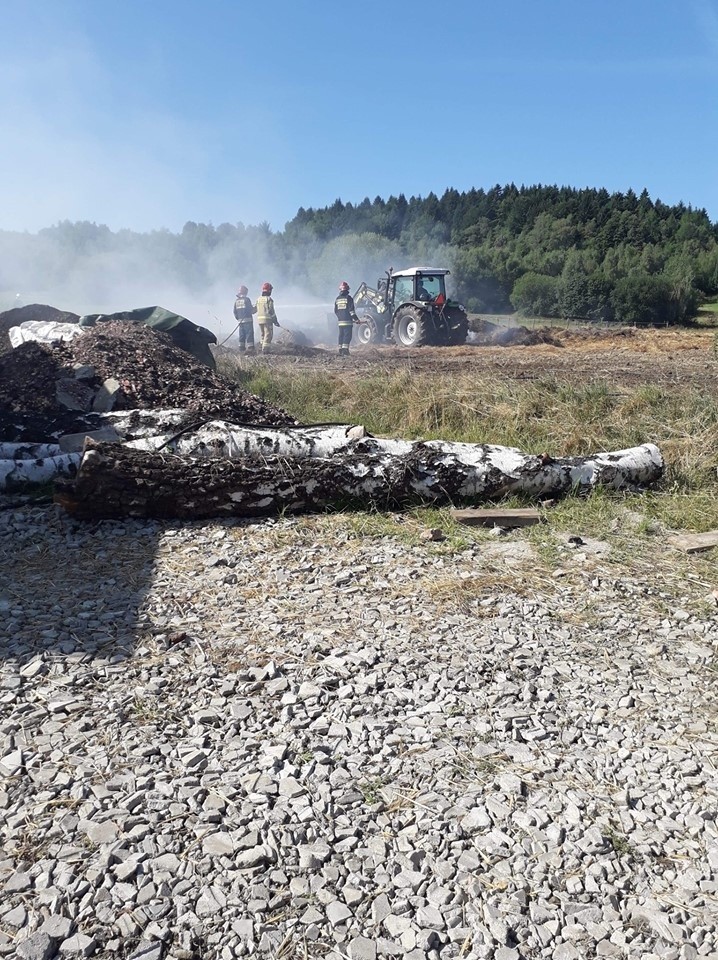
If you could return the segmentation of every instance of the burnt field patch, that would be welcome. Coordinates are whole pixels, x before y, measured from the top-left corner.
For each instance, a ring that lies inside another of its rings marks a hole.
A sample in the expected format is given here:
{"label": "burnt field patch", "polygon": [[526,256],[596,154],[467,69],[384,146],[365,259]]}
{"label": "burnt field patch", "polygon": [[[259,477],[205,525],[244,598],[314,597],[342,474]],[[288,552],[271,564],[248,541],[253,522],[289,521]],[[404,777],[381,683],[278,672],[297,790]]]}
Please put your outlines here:
{"label": "burnt field patch", "polygon": [[222,369],[250,378],[254,370],[265,366],[274,371],[301,372],[326,372],[346,378],[362,377],[370,371],[389,374],[400,371],[416,372],[438,377],[473,376],[495,376],[517,381],[552,379],[574,384],[602,381],[619,388],[647,385],[695,384],[715,388],[718,384],[718,335],[716,331],[679,328],[655,329],[613,328],[545,328],[543,333],[513,326],[507,330],[502,345],[494,342],[495,332],[484,342],[480,340],[453,347],[400,348],[395,346],[352,346],[349,357],[339,357],[334,350],[316,351],[312,356],[280,355],[243,361],[228,352],[222,359]]}

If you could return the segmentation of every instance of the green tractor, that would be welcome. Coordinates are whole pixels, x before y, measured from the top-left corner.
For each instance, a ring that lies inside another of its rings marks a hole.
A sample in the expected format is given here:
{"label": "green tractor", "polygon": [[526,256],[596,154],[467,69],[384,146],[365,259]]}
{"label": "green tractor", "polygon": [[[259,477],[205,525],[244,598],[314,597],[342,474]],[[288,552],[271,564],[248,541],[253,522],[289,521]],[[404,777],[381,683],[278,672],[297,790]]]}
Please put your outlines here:
{"label": "green tractor", "polygon": [[414,347],[425,345],[456,345],[465,343],[468,331],[468,318],[464,305],[446,298],[445,277],[451,272],[446,269],[411,268],[399,271],[388,270],[385,279],[378,280],[376,289],[362,282],[354,295],[355,308],[362,323],[359,328],[358,339],[363,344],[394,342],[397,346]]}

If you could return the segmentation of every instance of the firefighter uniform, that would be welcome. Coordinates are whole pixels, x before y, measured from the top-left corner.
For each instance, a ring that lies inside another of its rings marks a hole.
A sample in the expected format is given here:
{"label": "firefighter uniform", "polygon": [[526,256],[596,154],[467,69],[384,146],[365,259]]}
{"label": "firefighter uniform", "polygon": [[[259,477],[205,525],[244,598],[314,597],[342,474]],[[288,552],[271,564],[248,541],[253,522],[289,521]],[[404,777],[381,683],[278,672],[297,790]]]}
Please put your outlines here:
{"label": "firefighter uniform", "polygon": [[260,328],[262,352],[266,352],[273,339],[273,326],[278,324],[273,298],[268,294],[259,296],[256,302],[256,306],[257,320]]}
{"label": "firefighter uniform", "polygon": [[247,295],[237,294],[234,306],[234,317],[238,321],[239,343],[239,353],[247,352],[251,354],[255,352],[253,321],[253,314],[256,313],[257,308],[253,306],[251,299]]}
{"label": "firefighter uniform", "polygon": [[339,296],[335,299],[334,310],[338,323],[338,351],[340,355],[348,355],[353,333],[353,324],[359,322],[358,318],[355,312],[354,300],[348,292],[340,292]]}

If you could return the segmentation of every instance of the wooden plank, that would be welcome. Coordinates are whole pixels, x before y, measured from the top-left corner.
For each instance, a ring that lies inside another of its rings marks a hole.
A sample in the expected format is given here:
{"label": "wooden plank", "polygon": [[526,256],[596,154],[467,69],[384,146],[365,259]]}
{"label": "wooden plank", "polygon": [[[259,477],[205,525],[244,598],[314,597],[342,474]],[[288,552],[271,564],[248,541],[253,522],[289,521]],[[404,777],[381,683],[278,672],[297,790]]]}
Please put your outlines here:
{"label": "wooden plank", "polygon": [[505,527],[505,528],[530,526],[538,523],[542,520],[539,511],[533,508],[498,509],[484,508],[468,508],[450,510],[450,516],[457,522],[472,526]]}
{"label": "wooden plank", "polygon": [[677,535],[669,538],[669,543],[673,546],[689,554],[697,553],[709,550],[718,546],[718,531],[710,531],[706,533]]}

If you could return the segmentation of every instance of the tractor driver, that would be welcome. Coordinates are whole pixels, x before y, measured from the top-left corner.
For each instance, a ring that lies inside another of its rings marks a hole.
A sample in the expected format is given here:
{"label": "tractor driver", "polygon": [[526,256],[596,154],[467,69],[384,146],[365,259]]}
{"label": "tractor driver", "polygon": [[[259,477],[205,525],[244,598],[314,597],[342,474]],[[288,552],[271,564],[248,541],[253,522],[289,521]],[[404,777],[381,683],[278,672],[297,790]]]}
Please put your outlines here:
{"label": "tractor driver", "polygon": [[417,300],[422,301],[428,301],[432,299],[430,294],[428,290],[424,287],[422,277],[417,277],[417,289],[416,296]]}

